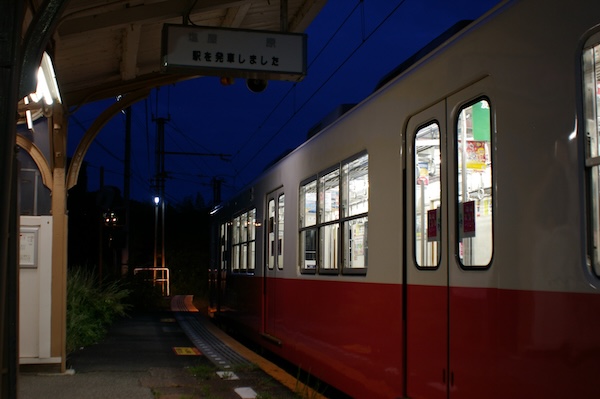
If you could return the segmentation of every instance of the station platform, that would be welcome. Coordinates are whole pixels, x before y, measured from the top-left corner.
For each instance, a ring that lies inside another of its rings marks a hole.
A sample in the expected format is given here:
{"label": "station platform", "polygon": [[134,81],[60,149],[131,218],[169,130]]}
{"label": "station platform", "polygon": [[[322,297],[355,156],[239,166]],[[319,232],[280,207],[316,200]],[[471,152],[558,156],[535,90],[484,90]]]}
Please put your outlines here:
{"label": "station platform", "polygon": [[82,348],[69,355],[67,373],[54,374],[46,373],[20,372],[18,382],[18,399],[180,399],[213,398],[230,399],[275,398],[280,399],[325,398],[298,381],[282,369],[243,346],[214,325],[205,313],[193,306],[191,296],[174,296],[171,301],[171,310],[139,313],[121,319],[112,326],[103,341],[89,347]]}

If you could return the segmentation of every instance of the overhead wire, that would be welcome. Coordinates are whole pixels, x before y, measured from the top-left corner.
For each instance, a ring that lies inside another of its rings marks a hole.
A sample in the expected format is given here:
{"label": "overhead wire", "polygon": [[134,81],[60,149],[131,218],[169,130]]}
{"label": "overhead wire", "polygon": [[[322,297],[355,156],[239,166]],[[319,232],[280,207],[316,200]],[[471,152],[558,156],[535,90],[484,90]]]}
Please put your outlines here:
{"label": "overhead wire", "polygon": [[[201,148],[208,154],[212,154],[213,152],[188,136],[183,130],[179,128],[175,121],[171,121],[167,124],[177,133],[178,133],[189,143],[190,147],[184,148],[180,143],[174,140],[173,141],[178,148],[185,151],[190,152],[188,148]],[[211,169],[214,173],[214,168],[209,165],[208,163],[203,161],[201,156],[193,156],[193,162],[198,169]],[[189,167],[185,168],[189,170]]]}
{"label": "overhead wire", "polygon": [[[278,109],[288,97],[291,93],[295,94],[296,85],[294,83],[282,97],[280,100],[265,117],[263,121],[239,148],[233,156],[232,160],[236,158],[248,144],[258,133],[269,119],[275,114]],[[321,48],[310,63],[307,68],[309,70],[333,40],[338,33],[352,16],[362,0],[360,0],[341,23],[325,44]],[[294,109],[296,109],[296,96],[294,95],[293,99],[294,101]],[[295,117],[295,112],[294,114],[291,118]],[[259,155],[256,153],[255,157]],[[263,150],[261,149],[258,153]]]}
{"label": "overhead wire", "polygon": [[[93,142],[96,146],[97,145],[111,157],[121,164],[125,161],[119,157],[112,151],[106,146],[102,144],[98,137],[96,137]],[[132,171],[131,176],[140,184],[145,191],[149,191],[150,186],[148,182],[143,178],[144,174],[139,171]],[[89,129],[74,115],[70,115],[70,121],[74,122],[77,126],[81,128],[84,133]],[[109,169],[104,169],[104,170],[120,176],[124,176],[124,171],[117,171]],[[100,168],[103,166],[95,165],[93,162],[85,161],[87,166]]]}
{"label": "overhead wire", "polygon": [[[284,129],[298,114],[321,90],[335,75],[354,55],[388,20],[404,4],[406,0],[401,0],[391,12],[365,37],[363,31],[363,41],[353,50],[349,54],[342,62],[302,104],[294,112],[257,151],[254,154],[239,170],[245,170],[254,160]],[[334,33],[326,44],[312,61],[311,65],[316,61],[331,42],[354,13],[363,0],[360,0]],[[259,126],[253,136],[256,134],[273,114],[275,109],[283,102],[295,85],[284,95],[284,96],[274,109],[268,114],[263,122]],[[236,154],[236,156],[241,152],[241,148]],[[249,141],[247,139],[245,146]],[[239,171],[236,175],[239,176]]]}

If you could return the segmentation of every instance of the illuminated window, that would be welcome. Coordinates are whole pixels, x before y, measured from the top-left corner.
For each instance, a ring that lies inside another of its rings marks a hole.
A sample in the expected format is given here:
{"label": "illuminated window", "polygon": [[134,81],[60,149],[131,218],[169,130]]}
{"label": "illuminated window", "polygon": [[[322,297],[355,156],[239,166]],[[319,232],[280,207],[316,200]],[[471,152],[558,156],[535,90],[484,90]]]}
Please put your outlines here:
{"label": "illuminated window", "polygon": [[299,200],[300,206],[300,266],[303,271],[316,271],[316,260],[317,238],[316,229],[317,189],[316,178],[303,184],[300,188],[300,196]]}
{"label": "illuminated window", "polygon": [[418,129],[414,139],[415,169],[413,185],[415,185],[414,197],[415,215],[414,225],[415,229],[415,254],[417,266],[423,268],[436,268],[439,264],[441,255],[439,250],[440,234],[440,225],[441,180],[440,130],[438,123],[432,123]]}
{"label": "illuminated window", "polygon": [[255,268],[255,245],[256,231],[255,208],[234,218],[232,232],[232,270],[235,272],[242,272],[253,273]]}
{"label": "illuminated window", "polygon": [[338,259],[339,253],[339,249],[338,245],[339,241],[339,190],[340,183],[339,178],[339,168],[338,168],[319,177],[318,194],[319,215],[318,215],[320,224],[318,232],[319,239],[318,254],[318,264],[320,272],[331,271],[337,271],[339,264]]}
{"label": "illuminated window", "polygon": [[343,230],[344,243],[343,246],[344,251],[343,264],[344,272],[361,271],[366,271],[368,247],[367,243],[368,221],[367,213],[369,204],[368,156],[364,154],[342,165],[342,178]]}
{"label": "illuminated window", "polygon": [[228,252],[229,244],[228,231],[229,231],[227,222],[220,226],[220,253],[221,251],[220,266],[221,270],[227,270],[228,258]]}
{"label": "illuminated window", "polygon": [[583,53],[584,97],[584,125],[586,136],[586,165],[588,201],[588,248],[589,266],[596,275],[600,275],[600,100],[600,32],[588,39]]}
{"label": "illuminated window", "polygon": [[367,243],[368,219],[368,154],[360,154],[302,183],[300,187],[299,209],[300,221],[299,243],[300,249],[300,268],[303,273],[339,274],[340,270],[344,273],[366,273],[368,248]]}
{"label": "illuminated window", "polygon": [[277,199],[272,198],[268,200],[268,225],[267,229],[268,237],[268,250],[267,265],[270,270],[274,269],[276,265],[279,270],[283,269],[284,223],[284,194],[280,194]]}
{"label": "illuminated window", "polygon": [[459,245],[458,252],[462,267],[471,268],[488,267],[492,259],[493,247],[492,157],[491,150],[492,135],[490,109],[490,103],[484,98],[461,109],[457,123],[456,147],[457,151],[457,216]]}
{"label": "illuminated window", "polygon": [[232,242],[233,246],[232,251],[232,271],[236,272],[240,271],[240,227],[241,219],[238,215],[238,217],[234,218],[233,222],[232,231]]}
{"label": "illuminated window", "polygon": [[278,256],[277,265],[280,270],[283,269],[284,237],[284,210],[285,198],[284,194],[280,194],[278,198],[278,218],[277,229],[278,233],[277,248],[277,252]]}

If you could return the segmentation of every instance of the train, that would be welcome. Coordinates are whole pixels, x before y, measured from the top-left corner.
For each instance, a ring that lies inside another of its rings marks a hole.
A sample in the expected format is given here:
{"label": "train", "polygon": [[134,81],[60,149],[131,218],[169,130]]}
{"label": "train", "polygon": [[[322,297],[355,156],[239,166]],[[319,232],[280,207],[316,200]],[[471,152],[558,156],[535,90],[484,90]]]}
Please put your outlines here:
{"label": "train", "polygon": [[212,266],[215,291],[214,316],[250,340],[352,398],[470,399],[521,398],[600,398],[600,1],[505,1],[395,70],[374,92],[265,171],[236,196],[212,209]]}

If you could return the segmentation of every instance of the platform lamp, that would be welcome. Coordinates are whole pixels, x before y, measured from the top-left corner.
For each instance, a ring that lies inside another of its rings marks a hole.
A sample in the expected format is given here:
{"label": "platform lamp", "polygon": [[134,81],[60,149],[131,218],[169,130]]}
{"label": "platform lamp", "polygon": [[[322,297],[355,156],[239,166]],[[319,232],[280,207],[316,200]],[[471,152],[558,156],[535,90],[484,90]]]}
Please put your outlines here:
{"label": "platform lamp", "polygon": [[[36,91],[24,97],[23,100],[25,112],[25,119],[29,130],[33,130],[33,121],[39,118],[46,112],[45,107],[52,106],[55,102],[62,103],[62,101],[52,61],[48,54],[45,51],[42,56],[41,62],[36,75],[37,78]],[[31,113],[35,110],[35,114]]]}

